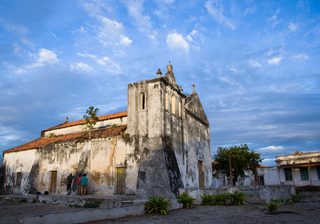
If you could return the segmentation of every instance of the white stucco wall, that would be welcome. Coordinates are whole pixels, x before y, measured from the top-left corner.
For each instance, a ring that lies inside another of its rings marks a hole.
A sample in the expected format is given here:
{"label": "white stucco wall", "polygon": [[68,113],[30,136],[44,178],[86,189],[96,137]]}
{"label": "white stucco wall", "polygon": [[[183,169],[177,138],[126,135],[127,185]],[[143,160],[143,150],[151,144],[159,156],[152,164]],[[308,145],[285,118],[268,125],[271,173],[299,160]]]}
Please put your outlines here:
{"label": "white stucco wall", "polygon": [[[50,134],[59,135],[63,135],[72,133],[81,132],[86,130],[84,126],[82,125],[76,125],[74,126],[63,128],[47,131],[44,132],[44,136],[48,137]],[[98,128],[110,126],[115,125],[123,125],[127,124],[127,117],[123,117],[119,118],[111,119],[100,121],[99,121],[92,127],[94,128]]]}

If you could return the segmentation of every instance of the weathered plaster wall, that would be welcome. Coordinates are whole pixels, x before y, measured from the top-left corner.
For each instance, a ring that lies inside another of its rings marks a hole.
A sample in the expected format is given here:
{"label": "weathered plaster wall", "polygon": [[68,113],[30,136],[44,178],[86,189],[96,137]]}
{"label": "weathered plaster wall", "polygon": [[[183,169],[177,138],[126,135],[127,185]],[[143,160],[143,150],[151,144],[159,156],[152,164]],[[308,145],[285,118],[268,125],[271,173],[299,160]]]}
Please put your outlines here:
{"label": "weathered plaster wall", "polygon": [[[212,177],[209,128],[194,117],[186,114],[184,109],[185,97],[178,89],[160,79],[156,79],[132,84],[128,85],[128,133],[131,138],[135,139],[135,151],[139,156],[137,161],[139,169],[138,173],[137,194],[147,196],[160,194],[169,197],[173,197],[178,194],[179,189],[190,188],[199,188],[198,161],[202,161],[203,165],[205,187],[211,187]],[[207,120],[200,103],[196,102],[189,106],[194,111],[200,111],[198,116]],[[145,109],[142,108],[141,93],[146,95]],[[168,100],[166,108],[166,94]],[[145,150],[148,154],[143,154]],[[201,107],[200,109],[192,107]]]}
{"label": "weathered plaster wall", "polygon": [[[74,126],[58,129],[47,131],[44,132],[44,136],[47,137],[48,137],[52,134],[57,135],[63,135],[77,132],[81,132],[86,130],[85,126],[81,125],[78,125]],[[106,127],[114,125],[123,125],[127,124],[127,117],[122,117],[120,118],[110,119],[102,121],[98,121],[93,127],[94,129]]]}
{"label": "weathered plaster wall", "polygon": [[[7,181],[6,185],[10,186],[16,193],[29,193],[31,187],[40,192],[50,191],[51,175],[51,171],[57,171],[56,193],[66,194],[66,178],[71,172],[74,176],[78,173],[87,173],[89,181],[88,189],[90,194],[101,195],[112,195],[115,191],[116,167],[126,167],[127,153],[129,147],[124,141],[121,136],[117,137],[97,139],[93,139],[89,141],[72,141],[56,144],[36,150],[29,150],[13,153],[7,153],[4,160],[7,167]],[[135,191],[136,181],[132,172],[129,170],[126,181],[126,192],[131,193]],[[16,172],[23,172],[23,180],[20,188],[15,187]],[[134,169],[134,165],[129,161],[130,168]],[[28,187],[28,183],[32,185]]]}
{"label": "weathered plaster wall", "polygon": [[[22,193],[27,190],[26,187],[29,183],[30,173],[33,166],[37,161],[36,150],[37,149],[31,149],[26,151],[9,153],[8,154],[4,154],[3,164],[5,165],[5,174],[6,176],[4,185],[6,192],[13,193]],[[17,172],[21,172],[22,176],[21,181],[21,188],[20,186],[16,186]]]}

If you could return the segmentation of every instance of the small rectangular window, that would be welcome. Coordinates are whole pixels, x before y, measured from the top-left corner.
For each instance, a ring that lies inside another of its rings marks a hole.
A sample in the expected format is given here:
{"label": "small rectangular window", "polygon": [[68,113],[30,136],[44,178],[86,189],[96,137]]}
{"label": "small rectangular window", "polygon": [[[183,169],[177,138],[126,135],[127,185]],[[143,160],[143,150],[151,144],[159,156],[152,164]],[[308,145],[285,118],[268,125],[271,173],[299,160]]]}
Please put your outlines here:
{"label": "small rectangular window", "polygon": [[22,173],[21,172],[17,172],[16,175],[16,185],[15,183],[16,187],[21,187]]}
{"label": "small rectangular window", "polygon": [[316,167],[318,178],[319,181],[320,179],[320,166]]}
{"label": "small rectangular window", "polygon": [[285,168],[284,170],[285,176],[285,180],[288,181],[292,181],[292,169],[290,168]]}
{"label": "small rectangular window", "polygon": [[300,168],[301,181],[302,180],[309,180],[308,168],[304,167],[302,168]]}

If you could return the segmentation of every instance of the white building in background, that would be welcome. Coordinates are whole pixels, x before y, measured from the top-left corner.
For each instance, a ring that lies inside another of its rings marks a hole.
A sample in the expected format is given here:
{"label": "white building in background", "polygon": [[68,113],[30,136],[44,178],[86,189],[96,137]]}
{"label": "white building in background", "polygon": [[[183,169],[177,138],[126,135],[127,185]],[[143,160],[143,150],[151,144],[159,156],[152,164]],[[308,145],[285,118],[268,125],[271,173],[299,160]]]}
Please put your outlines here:
{"label": "white building in background", "polygon": [[300,186],[320,186],[320,152],[296,152],[290,155],[280,156],[276,157],[277,168],[279,169],[279,174],[280,184]]}

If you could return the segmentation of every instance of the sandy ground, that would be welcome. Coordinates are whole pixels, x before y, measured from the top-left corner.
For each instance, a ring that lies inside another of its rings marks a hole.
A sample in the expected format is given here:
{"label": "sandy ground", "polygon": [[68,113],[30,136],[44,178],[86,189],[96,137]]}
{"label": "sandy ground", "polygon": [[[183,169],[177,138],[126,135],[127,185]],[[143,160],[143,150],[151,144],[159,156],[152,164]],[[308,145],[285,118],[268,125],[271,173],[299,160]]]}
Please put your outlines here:
{"label": "sandy ground", "polygon": [[264,205],[224,206],[198,206],[192,209],[181,209],[173,211],[172,210],[168,216],[163,216],[155,215],[157,216],[146,215],[135,217],[130,217],[113,220],[105,220],[97,222],[90,222],[90,224],[105,224],[110,223],[133,224],[173,224],[181,224],[196,223],[207,224],[211,223],[218,224],[216,223],[227,224],[266,224],[283,223],[316,224],[320,223],[320,202],[310,202],[308,203],[298,203],[291,205],[284,205],[279,209],[279,213],[275,214],[269,214]]}

